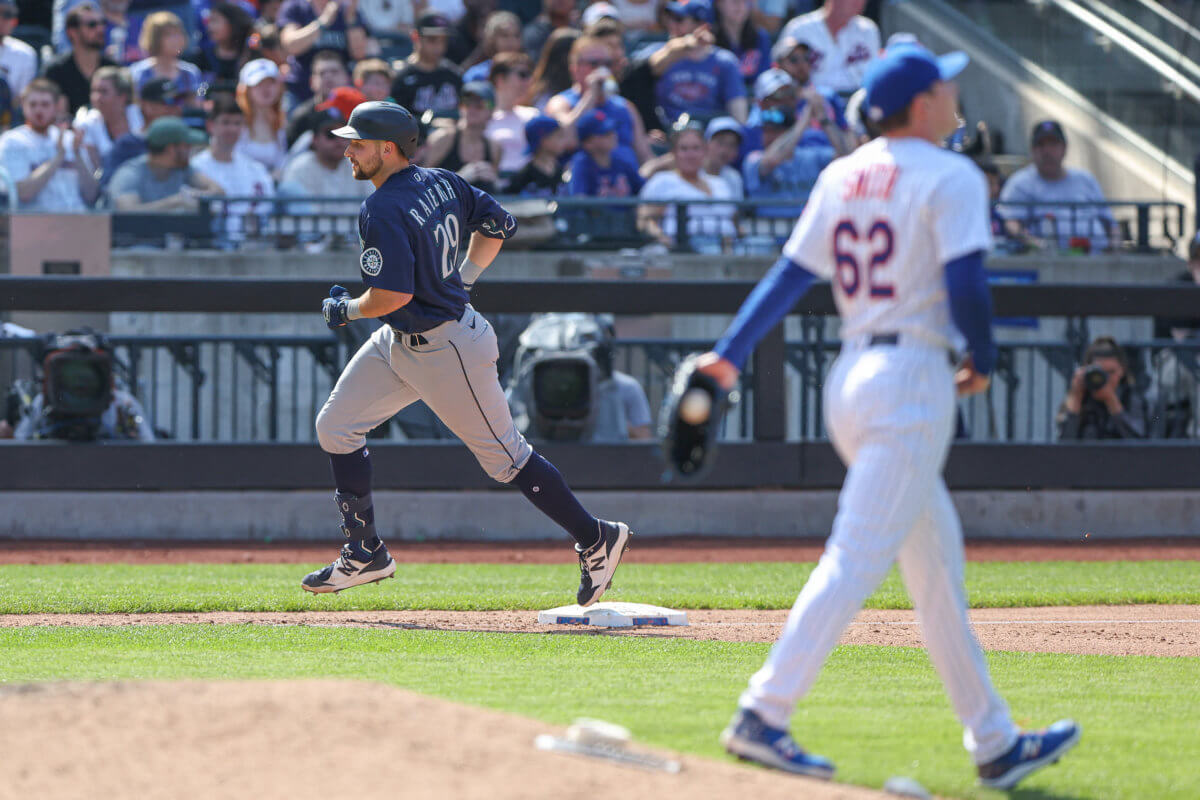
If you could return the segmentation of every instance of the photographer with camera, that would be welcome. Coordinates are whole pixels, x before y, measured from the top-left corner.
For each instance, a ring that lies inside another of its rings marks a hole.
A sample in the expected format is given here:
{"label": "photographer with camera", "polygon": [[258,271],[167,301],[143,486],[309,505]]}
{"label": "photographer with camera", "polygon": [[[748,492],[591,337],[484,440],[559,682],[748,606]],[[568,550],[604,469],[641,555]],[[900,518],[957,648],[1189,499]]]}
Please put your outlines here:
{"label": "photographer with camera", "polygon": [[1093,341],[1084,354],[1083,363],[1073,373],[1068,392],[1057,415],[1057,423],[1060,441],[1091,439],[1115,439],[1146,438],[1145,401],[1137,390],[1124,350],[1110,337],[1099,337]]}
{"label": "photographer with camera", "polygon": [[114,386],[112,353],[103,337],[87,329],[66,332],[62,335],[48,335],[43,349],[41,390],[29,403],[15,429],[13,438],[18,440],[55,439],[71,441],[120,440],[154,441],[155,434],[142,406],[133,395]]}

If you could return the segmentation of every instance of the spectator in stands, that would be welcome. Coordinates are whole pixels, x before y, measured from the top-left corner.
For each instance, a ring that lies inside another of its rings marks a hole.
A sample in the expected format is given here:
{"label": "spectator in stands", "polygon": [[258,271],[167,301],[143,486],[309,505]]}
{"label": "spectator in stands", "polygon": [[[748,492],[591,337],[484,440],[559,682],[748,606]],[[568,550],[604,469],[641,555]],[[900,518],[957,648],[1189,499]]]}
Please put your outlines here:
{"label": "spectator in stands", "polygon": [[247,41],[248,60],[263,58],[270,60],[280,68],[281,74],[289,69],[287,56],[282,47],[278,28],[272,24],[263,24],[259,23]]}
{"label": "spectator in stands", "polygon": [[[332,131],[345,124],[344,118],[329,116],[317,125],[313,133],[310,149],[294,157],[285,168],[279,184],[279,195],[303,198],[366,198],[374,188],[369,181],[356,181],[351,166],[345,156],[345,140],[333,135]],[[358,207],[357,203],[351,203],[335,210],[324,203],[317,208],[327,213],[344,213],[357,214]]]}
{"label": "spectator in stands", "polygon": [[542,0],[542,12],[531,22],[525,26],[522,35],[524,50],[531,58],[540,60],[551,35],[563,29],[576,29],[577,12],[574,0]]}
{"label": "spectator in stands", "polygon": [[720,254],[737,234],[735,220],[737,207],[727,204],[707,204],[713,200],[735,200],[732,189],[726,182],[708,175],[703,169],[705,150],[704,128],[697,122],[689,122],[675,127],[670,140],[671,153],[674,158],[674,168],[656,173],[642,187],[638,197],[647,202],[638,208],[639,229],[669,249],[677,245],[678,212],[675,205],[665,205],[669,201],[701,201],[686,205],[688,244],[694,252]]}
{"label": "spectator in stands", "polygon": [[250,13],[235,2],[215,2],[209,10],[205,23],[206,36],[196,56],[196,65],[201,71],[205,81],[211,84],[217,82],[237,82],[240,68],[251,59],[248,52],[248,40],[254,28],[254,20]]}
{"label": "spectator in stands", "polygon": [[[229,197],[270,197],[274,195],[274,184],[270,175],[262,164],[238,151],[236,147],[244,131],[245,119],[243,110],[234,102],[226,100],[214,104],[207,116],[206,128],[209,136],[209,147],[191,158],[190,167],[213,182]],[[237,213],[231,207],[228,213]]]}
{"label": "spectator in stands", "polygon": [[[1197,419],[1200,413],[1200,386],[1197,379],[1200,371],[1196,349],[1161,347],[1153,355],[1153,381],[1148,405],[1151,410],[1149,434],[1158,438],[1197,438]],[[1169,340],[1194,345],[1200,338],[1200,313],[1190,317],[1176,318],[1154,318],[1154,338],[1161,340]],[[1187,269],[1174,278],[1179,285],[1194,286],[1200,284],[1200,233],[1190,242]]]}
{"label": "spectator in stands", "polygon": [[150,14],[143,25],[140,37],[142,49],[150,55],[130,67],[130,72],[135,88],[139,89],[152,78],[166,78],[174,84],[185,106],[199,107],[199,99],[197,92],[203,79],[198,67],[179,58],[187,45],[187,36],[181,20],[171,12],[161,11]]}
{"label": "spectator in stands", "polygon": [[392,98],[419,117],[429,110],[436,116],[453,116],[459,104],[459,91],[462,85],[461,74],[457,67],[445,58],[451,24],[445,15],[428,11],[420,16],[411,35],[414,47],[413,52],[398,71],[392,87]]}
{"label": "spectator in stands", "polygon": [[716,0],[714,5],[715,21],[715,43],[717,47],[726,49],[737,57],[743,81],[751,86],[758,75],[771,66],[771,40],[769,34],[754,22],[751,15],[753,0]]}
{"label": "spectator in stands", "polygon": [[[756,24],[765,29],[774,40],[789,15],[789,9],[793,4],[788,0],[756,0],[752,12],[752,18]],[[811,8],[811,0],[805,0],[806,8]]]}
{"label": "spectator in stands", "polygon": [[287,74],[287,91],[290,99],[289,108],[311,98],[310,73],[315,54],[324,50],[332,50],[340,55],[343,65],[351,59],[351,38],[355,36],[364,37],[365,33],[358,18],[358,0],[286,0],[281,7],[277,19],[282,47],[289,56],[289,70]]}
{"label": "spectator in stands", "polygon": [[527,196],[549,197],[557,194],[562,184],[563,171],[560,158],[567,152],[570,140],[556,119],[546,115],[539,115],[529,120],[525,126],[525,138],[527,142],[527,151],[531,157],[527,164],[510,179],[507,193]]}
{"label": "spectator in stands", "polygon": [[240,72],[237,94],[237,102],[245,115],[245,126],[237,146],[239,152],[259,162],[274,176],[282,166],[287,152],[285,125],[286,120],[283,110],[283,86],[278,68],[273,62],[265,59],[257,59],[246,64]]}
{"label": "spectator in stands", "polygon": [[1036,124],[1033,130],[1031,144],[1032,163],[1014,172],[1008,179],[1001,194],[999,212],[1005,219],[1008,234],[1025,245],[1037,248],[1049,246],[1064,250],[1071,248],[1093,251],[1107,250],[1119,238],[1111,214],[1106,206],[1065,206],[1056,204],[1104,202],[1105,197],[1096,179],[1085,170],[1063,167],[1067,144],[1065,133],[1058,121],[1046,120]]}
{"label": "spectator in stands", "polygon": [[715,46],[714,37],[708,26],[712,19],[712,7],[709,0],[672,0],[664,5],[664,15],[670,39],[648,56],[649,67],[656,80],[656,95],[660,111],[659,122],[667,128],[684,113],[704,122],[717,116],[730,115],[744,124],[748,113],[746,91],[737,57],[728,51]]}
{"label": "spectator in stands", "polygon": [[569,65],[570,55],[576,40],[581,36],[580,32],[571,28],[562,28],[554,31],[548,39],[535,65],[530,93],[526,100],[526,104],[543,110],[551,98],[571,88],[573,81]]}
{"label": "spectator in stands", "polygon": [[12,36],[13,31],[18,23],[18,10],[16,0],[0,0],[0,129],[7,129],[12,125],[14,113],[20,108],[19,99],[25,87],[37,75],[37,55],[30,45]]}
{"label": "spectator in stands", "polygon": [[570,131],[582,117],[594,110],[600,110],[616,127],[618,146],[623,156],[637,163],[649,159],[652,155],[641,118],[631,103],[619,94],[613,70],[616,65],[616,56],[610,46],[602,40],[584,35],[575,41],[570,51],[569,66],[574,83],[570,88],[554,96],[545,106],[546,113],[557,118],[564,129]]}
{"label": "spectator in stands", "polygon": [[468,66],[463,73],[463,82],[469,82],[479,80],[488,81],[492,62],[496,55],[503,53],[522,53],[521,24],[516,14],[506,11],[497,11],[489,16],[483,28],[483,37],[478,54],[481,58]]}
{"label": "spectator in stands", "polygon": [[878,27],[873,21],[861,15],[865,0],[826,0],[821,8],[793,19],[784,26],[780,39],[787,37],[807,45],[812,72],[811,80],[820,89],[833,90],[846,97],[860,87],[867,68],[880,52],[881,40]]}
{"label": "spectator in stands", "polygon": [[133,90],[128,71],[119,67],[106,66],[99,68],[93,76],[90,97],[90,108],[81,107],[75,117],[74,128],[81,132],[89,151],[91,162],[96,165],[102,165],[118,139],[131,132],[140,132],[145,122],[137,105],[132,102]]}
{"label": "spectator in stands", "polygon": [[[797,94],[796,113],[800,112],[807,103],[820,101],[818,106],[814,106],[813,129],[808,136],[823,136],[827,143],[840,155],[847,154],[857,147],[858,143],[851,131],[845,113],[846,104],[834,90],[818,88],[811,80],[810,51],[807,45],[789,37],[782,37],[772,49],[772,56],[777,68],[791,77]],[[753,136],[755,146],[759,140]]]}
{"label": "spectator in stands", "polygon": [[524,125],[539,114],[536,108],[517,104],[528,94],[532,76],[530,59],[525,53],[499,53],[492,61],[489,80],[495,92],[496,107],[485,131],[487,138],[498,145],[501,153],[499,167],[502,176],[510,175],[521,169],[529,159]]}
{"label": "spectator in stands", "polygon": [[485,192],[495,193],[499,179],[500,147],[488,139],[485,133],[495,108],[495,94],[490,84],[481,81],[466,84],[462,87],[458,120],[454,127],[442,126],[430,135],[423,156],[424,164],[430,167],[438,167],[456,172],[469,182]]}
{"label": "spectator in stands", "polygon": [[626,28],[621,20],[620,12],[617,7],[605,0],[599,0],[588,5],[582,12],[580,16],[580,24],[584,32],[590,35],[596,35],[590,30],[603,20],[609,20],[617,25],[618,32],[622,37]]}
{"label": "spectator in stands", "polygon": [[602,197],[631,197],[640,192],[644,182],[638,171],[638,164],[632,157],[618,147],[617,123],[602,110],[592,110],[583,115],[576,124],[579,149],[570,161],[565,194],[573,196]]}
{"label": "spectator in stands", "polygon": [[337,90],[354,83],[342,57],[332,50],[323,50],[312,57],[312,71],[308,88],[312,89],[312,96],[292,109],[288,116],[287,138],[289,147],[295,144],[306,131],[310,131],[325,115],[317,110],[317,106],[329,100]]}
{"label": "spectator in stands", "polygon": [[314,55],[311,62],[310,87],[312,94],[308,99],[292,108],[289,114],[286,132],[286,140],[289,147],[293,146],[303,133],[310,130],[326,115],[315,107],[327,101],[339,87],[351,87],[352,79],[341,56],[333,51],[323,51]]}
{"label": "spectator in stands", "polygon": [[83,138],[66,128],[54,125],[61,96],[58,87],[48,79],[38,78],[27,84],[21,100],[25,124],[0,135],[0,163],[15,183],[22,210],[62,213],[82,213],[95,202],[99,191],[92,166],[88,164]]}
{"label": "spectator in stands", "polygon": [[[136,13],[130,13],[131,0],[99,0],[98,7],[104,23],[105,41],[103,48],[106,56],[115,63],[126,66],[148,55],[139,48],[139,35],[147,10],[142,10]],[[84,4],[97,5],[96,0],[53,0],[52,45],[55,52],[64,52],[73,46],[70,40],[70,27],[66,17],[72,9]],[[151,5],[143,1],[142,6]]]}
{"label": "spectator in stands", "polygon": [[354,108],[366,101],[365,95],[356,88],[346,86],[334,89],[327,99],[315,107],[310,117],[310,129],[303,132],[289,148],[284,167],[297,156],[311,149],[315,130],[330,119],[346,121]]}
{"label": "spectator in stands", "polygon": [[385,60],[378,58],[360,60],[355,66],[353,73],[353,86],[361,92],[365,101],[385,101],[391,99],[391,89],[395,76],[395,72]]}
{"label": "spectator in stands", "polygon": [[703,168],[706,176],[724,181],[730,188],[732,197],[738,201],[744,198],[744,184],[741,174],[734,166],[741,151],[744,134],[744,128],[731,117],[718,117],[709,122],[705,132],[706,146]]}
{"label": "spectator in stands", "polygon": [[1121,439],[1142,438],[1146,437],[1145,401],[1137,389],[1125,351],[1110,337],[1099,337],[1091,343],[1084,355],[1083,364],[1074,371],[1067,394],[1057,415],[1059,441],[1090,439]]}
{"label": "spectator in stands", "polygon": [[761,113],[763,149],[750,152],[744,160],[742,170],[746,196],[757,199],[776,198],[786,202],[779,206],[759,207],[758,217],[797,217],[803,209],[803,205],[820,173],[835,157],[834,149],[826,144],[804,142],[803,137],[809,127],[813,113],[811,103],[798,115],[787,108],[769,108]]}
{"label": "spectator in stands", "polygon": [[462,69],[482,58],[482,45],[486,20],[495,12],[498,0],[463,0],[463,13],[455,22],[448,41],[446,57],[453,63]]}
{"label": "spectator in stands", "polygon": [[46,62],[42,69],[42,76],[51,80],[58,86],[66,100],[66,111],[71,115],[88,102],[90,91],[90,81],[96,70],[103,66],[117,66],[103,54],[105,32],[103,19],[97,6],[90,2],[83,2],[71,9],[66,15],[65,21],[67,36],[70,41],[70,50]]}
{"label": "spectator in stands", "polygon": [[137,105],[142,121],[140,125],[114,140],[112,147],[104,159],[100,186],[103,191],[118,168],[126,162],[146,153],[146,143],[143,133],[144,129],[156,120],[166,116],[182,116],[182,105],[176,88],[168,78],[154,78],[141,88]]}
{"label": "spectator in stands", "polygon": [[147,154],[128,161],[119,168],[107,188],[110,208],[123,212],[169,212],[196,213],[201,198],[224,194],[214,181],[190,167],[191,148],[206,141],[204,133],[189,127],[181,118],[168,116],[155,120],[146,130]]}

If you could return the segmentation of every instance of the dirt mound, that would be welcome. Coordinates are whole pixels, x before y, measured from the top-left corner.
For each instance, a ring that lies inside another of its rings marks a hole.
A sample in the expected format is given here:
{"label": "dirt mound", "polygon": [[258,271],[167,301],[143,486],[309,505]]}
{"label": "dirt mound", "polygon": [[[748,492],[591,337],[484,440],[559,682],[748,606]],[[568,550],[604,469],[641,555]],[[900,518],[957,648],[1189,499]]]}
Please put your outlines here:
{"label": "dirt mound", "polygon": [[666,797],[711,798],[883,798],[882,793],[685,756],[680,774],[653,772],[609,762],[537,751],[532,745],[536,734],[563,731],[519,716],[460,705],[380,685],[354,682],[299,681],[295,682],[44,684],[0,688],[0,748],[6,767],[0,797],[47,800],[84,797],[241,798],[294,800],[299,797],[405,798],[409,800],[487,797],[491,800],[574,797],[581,793],[635,800],[661,800]]}
{"label": "dirt mound", "polygon": [[[46,614],[0,615],[0,627],[84,625],[95,626],[209,624],[299,625],[542,634],[670,637],[737,642],[772,642],[780,635],[788,610],[688,610],[689,626],[610,629],[538,624],[534,611],[311,611],[303,612],[218,612],[122,614]],[[1200,606],[1172,605],[1140,605],[1136,606],[1085,606],[971,610],[970,615],[980,645],[989,650],[1108,655],[1137,655],[1200,657]],[[912,610],[863,610],[842,636],[841,643],[920,647],[924,644]]]}

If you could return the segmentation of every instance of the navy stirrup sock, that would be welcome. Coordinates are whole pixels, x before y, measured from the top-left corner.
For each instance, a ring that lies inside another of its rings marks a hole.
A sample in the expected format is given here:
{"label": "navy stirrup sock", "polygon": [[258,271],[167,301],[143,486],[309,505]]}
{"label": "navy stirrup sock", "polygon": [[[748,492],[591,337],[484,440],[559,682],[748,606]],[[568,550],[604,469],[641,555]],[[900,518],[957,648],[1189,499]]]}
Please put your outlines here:
{"label": "navy stirrup sock", "polygon": [[375,532],[373,508],[371,494],[372,467],[369,452],[365,446],[349,454],[329,454],[331,468],[337,490],[335,497],[343,522],[342,531],[351,544],[360,550],[371,552],[381,543]]}
{"label": "navy stirrup sock", "polygon": [[564,529],[585,549],[595,544],[600,538],[599,521],[584,509],[572,492],[559,472],[552,464],[535,452],[513,481],[527,498],[541,511]]}

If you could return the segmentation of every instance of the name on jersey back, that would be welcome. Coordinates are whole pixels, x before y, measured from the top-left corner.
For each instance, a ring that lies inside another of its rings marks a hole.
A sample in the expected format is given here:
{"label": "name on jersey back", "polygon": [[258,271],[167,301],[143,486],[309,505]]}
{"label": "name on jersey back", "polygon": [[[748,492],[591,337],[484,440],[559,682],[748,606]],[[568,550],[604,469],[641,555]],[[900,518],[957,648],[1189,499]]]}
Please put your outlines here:
{"label": "name on jersey back", "polygon": [[430,216],[434,215],[440,206],[457,201],[457,195],[449,182],[441,178],[434,178],[425,188],[423,192],[413,198],[416,206],[408,208],[408,213],[419,225],[424,226]]}
{"label": "name on jersey back", "polygon": [[887,201],[891,199],[891,195],[900,171],[899,167],[893,164],[871,164],[849,173],[844,182],[842,196],[843,201],[876,199]]}

